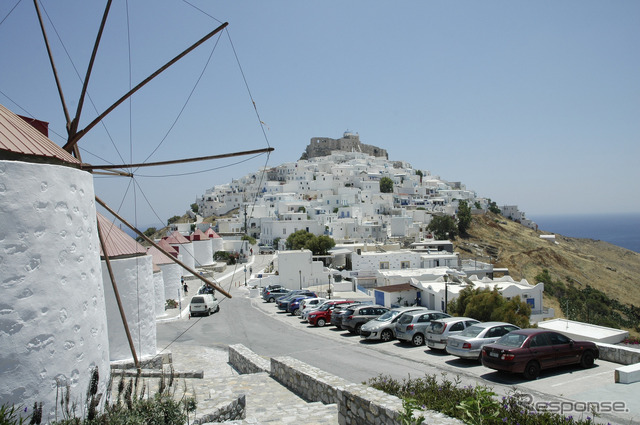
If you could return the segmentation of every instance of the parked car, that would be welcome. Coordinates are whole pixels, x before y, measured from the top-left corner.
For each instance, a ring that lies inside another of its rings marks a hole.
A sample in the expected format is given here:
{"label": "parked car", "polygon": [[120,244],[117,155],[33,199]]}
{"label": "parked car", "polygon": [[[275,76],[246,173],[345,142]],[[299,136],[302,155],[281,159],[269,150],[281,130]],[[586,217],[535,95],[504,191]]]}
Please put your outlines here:
{"label": "parked car", "polygon": [[557,332],[540,329],[523,329],[512,331],[502,337],[494,343],[485,345],[482,350],[482,364],[488,368],[515,373],[522,373],[525,379],[536,379],[542,370],[565,365],[578,364],[585,368],[592,367],[595,359],[599,358],[599,349],[595,343],[588,341],[575,341]]}
{"label": "parked car", "polygon": [[288,305],[291,301],[297,297],[304,296],[310,296],[315,297],[317,296],[314,292],[306,290],[293,290],[284,296],[276,299],[276,304],[279,310],[283,310],[287,311]]}
{"label": "parked car", "polygon": [[215,293],[215,289],[211,286],[207,284],[202,284],[204,285],[200,286],[197,292],[197,294],[209,294],[214,295]]}
{"label": "parked car", "polygon": [[287,294],[291,291],[285,288],[277,288],[275,289],[269,290],[264,293],[262,297],[266,302],[271,303],[277,301],[275,300]]}
{"label": "parked car", "polygon": [[269,246],[263,246],[259,248],[259,254],[263,255],[266,254],[273,254],[275,251],[273,247]]}
{"label": "parked car", "polygon": [[395,334],[397,339],[403,342],[411,342],[415,346],[419,346],[424,345],[426,329],[431,321],[448,317],[452,317],[446,313],[434,310],[429,310],[425,311],[419,311],[403,314],[396,323],[395,328]]}
{"label": "parked car", "polygon": [[415,311],[426,311],[429,309],[425,307],[412,306],[414,307],[400,307],[394,308],[388,311],[381,316],[374,319],[364,324],[360,330],[360,337],[367,339],[378,339],[384,342],[390,341],[395,338],[396,323],[403,314]]}
{"label": "parked car", "polygon": [[386,313],[389,309],[386,307],[379,305],[359,305],[348,309],[352,313],[347,313],[345,317],[342,318],[342,328],[348,330],[350,333],[359,334],[361,329],[364,324]]}
{"label": "parked car", "polygon": [[512,331],[520,329],[519,327],[505,322],[484,322],[473,325],[467,328],[457,335],[450,335],[447,342],[446,351],[450,354],[466,359],[472,359],[481,361],[482,347],[488,344],[495,342],[504,335]]}
{"label": "parked car", "polygon": [[310,313],[317,311],[324,307],[327,304],[331,302],[340,301],[346,301],[343,299],[329,299],[319,304],[315,307],[310,309],[307,309],[302,312],[300,317],[302,322],[308,321],[308,317]]}
{"label": "parked car", "polygon": [[317,307],[327,300],[324,298],[319,297],[315,298],[307,298],[301,301],[300,307],[298,311],[293,314],[300,316],[301,316],[304,311],[306,310],[308,311],[313,309]]}
{"label": "parked car", "polygon": [[190,303],[189,310],[191,316],[202,315],[208,316],[213,312],[218,312],[220,308],[217,299],[213,295],[209,294],[200,294],[192,297]]}
{"label": "parked car", "polygon": [[299,313],[301,306],[302,302],[306,299],[316,298],[315,297],[310,295],[302,295],[294,297],[288,304],[287,309],[287,311],[292,315],[299,315]]}
{"label": "parked car", "polygon": [[331,325],[335,326],[339,329],[343,329],[342,325],[343,317],[344,317],[354,311],[350,309],[357,307],[363,304],[359,301],[355,301],[349,304],[341,304],[335,308],[331,315],[331,322],[330,320]]}
{"label": "parked car", "polygon": [[261,295],[262,297],[265,293],[265,292],[277,289],[284,288],[282,285],[278,284],[270,284],[272,285],[268,285],[261,290]]}
{"label": "parked car", "polygon": [[310,313],[309,314],[307,319],[310,324],[315,326],[322,327],[326,324],[330,322],[332,313],[336,306],[347,303],[353,303],[353,300],[347,300],[337,301],[333,300],[323,304],[319,309]]}
{"label": "parked car", "polygon": [[480,323],[478,320],[465,317],[452,317],[448,318],[440,319],[431,322],[428,328],[425,336],[427,345],[430,349],[439,350],[445,350],[449,336],[457,334],[461,332],[470,326]]}

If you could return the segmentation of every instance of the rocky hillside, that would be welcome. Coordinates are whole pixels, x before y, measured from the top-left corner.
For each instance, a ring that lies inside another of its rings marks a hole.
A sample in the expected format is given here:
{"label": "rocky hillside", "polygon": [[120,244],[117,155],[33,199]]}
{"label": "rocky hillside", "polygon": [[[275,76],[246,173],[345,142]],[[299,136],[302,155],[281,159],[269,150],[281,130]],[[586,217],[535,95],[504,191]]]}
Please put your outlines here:
{"label": "rocky hillside", "polygon": [[[599,240],[572,238],[556,234],[555,243],[539,238],[543,234],[552,234],[541,230],[535,231],[500,216],[489,213],[483,216],[474,216],[468,237],[460,237],[455,240],[456,249],[463,258],[478,258],[485,257],[485,261],[490,258],[495,267],[508,267],[511,276],[516,280],[525,279],[532,284],[537,284],[535,277],[544,269],[548,269],[554,281],[566,282],[568,278],[584,286],[588,285],[605,293],[611,298],[616,299],[622,303],[640,307],[640,254]],[[545,305],[555,308],[557,318],[562,316],[557,300],[545,294]]]}

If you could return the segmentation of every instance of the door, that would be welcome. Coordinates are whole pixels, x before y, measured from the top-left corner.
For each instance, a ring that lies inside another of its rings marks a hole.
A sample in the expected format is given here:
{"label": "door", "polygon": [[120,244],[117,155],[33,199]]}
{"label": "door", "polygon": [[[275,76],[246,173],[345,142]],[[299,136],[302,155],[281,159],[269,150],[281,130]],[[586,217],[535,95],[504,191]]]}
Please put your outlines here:
{"label": "door", "polygon": [[547,335],[547,334],[542,333],[533,336],[530,341],[529,345],[529,349],[533,358],[535,358],[539,363],[542,369],[553,367],[556,365],[556,353]]}

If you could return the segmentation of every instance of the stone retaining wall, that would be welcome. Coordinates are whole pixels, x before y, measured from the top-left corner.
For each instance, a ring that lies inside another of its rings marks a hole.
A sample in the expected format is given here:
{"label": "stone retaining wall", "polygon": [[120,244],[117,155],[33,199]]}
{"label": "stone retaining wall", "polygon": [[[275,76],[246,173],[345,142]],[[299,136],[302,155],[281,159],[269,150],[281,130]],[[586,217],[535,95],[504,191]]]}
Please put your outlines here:
{"label": "stone retaining wall", "polygon": [[246,411],[246,397],[244,394],[230,401],[224,401],[219,403],[219,407],[209,411],[209,413],[202,415],[196,419],[193,419],[192,424],[197,425],[209,423],[213,422],[217,423],[222,422],[245,419]]}
{"label": "stone retaining wall", "polygon": [[640,350],[638,349],[622,346],[602,343],[598,343],[597,345],[599,349],[599,358],[608,361],[625,365],[635,364],[640,362]]}
{"label": "stone retaining wall", "polygon": [[[350,383],[342,378],[336,376],[289,357],[271,358],[271,376],[295,393],[308,401],[315,402],[319,401],[325,404],[337,404],[339,424],[344,425],[388,425],[401,425],[402,400],[395,396],[365,385]],[[414,412],[425,417],[423,424],[450,425],[461,425],[462,422],[433,411]]]}
{"label": "stone retaining wall", "polygon": [[333,375],[299,361],[290,357],[271,358],[271,376],[276,380],[307,401],[316,402],[321,402],[324,404],[337,404],[340,400],[338,390],[352,384],[342,378]]}
{"label": "stone retaining wall", "polygon": [[256,354],[242,344],[235,344],[228,347],[229,363],[241,374],[247,374],[265,372],[270,374],[270,361]]}

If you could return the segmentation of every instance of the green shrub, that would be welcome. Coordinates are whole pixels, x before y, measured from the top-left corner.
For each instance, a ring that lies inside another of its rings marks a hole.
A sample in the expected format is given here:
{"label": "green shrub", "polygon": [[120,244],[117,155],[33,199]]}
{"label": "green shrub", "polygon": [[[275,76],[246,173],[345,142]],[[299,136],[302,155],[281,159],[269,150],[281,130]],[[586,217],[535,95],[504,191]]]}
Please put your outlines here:
{"label": "green shrub", "polygon": [[468,424],[502,425],[506,424],[533,425],[586,425],[595,423],[592,418],[588,417],[584,420],[577,420],[570,416],[566,417],[560,414],[542,411],[535,411],[522,394],[516,391],[500,399],[489,387],[479,385],[475,387],[469,386],[460,387],[459,377],[452,381],[443,376],[440,380],[434,375],[426,375],[422,378],[415,379],[407,378],[399,382],[389,376],[381,375],[369,380],[366,384],[390,394],[397,396],[403,400],[403,411],[400,416],[403,423],[412,424],[415,417],[414,410],[433,410],[463,421]]}

